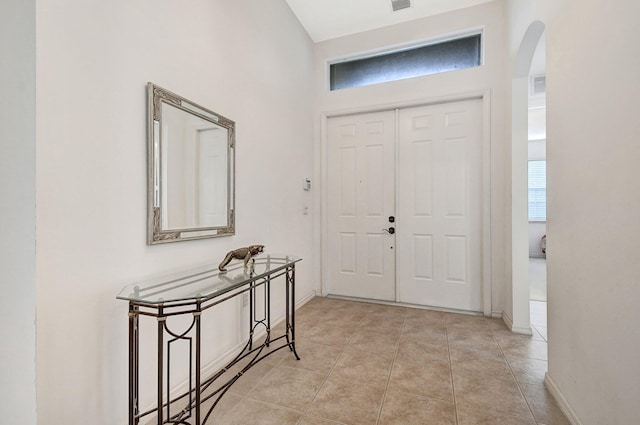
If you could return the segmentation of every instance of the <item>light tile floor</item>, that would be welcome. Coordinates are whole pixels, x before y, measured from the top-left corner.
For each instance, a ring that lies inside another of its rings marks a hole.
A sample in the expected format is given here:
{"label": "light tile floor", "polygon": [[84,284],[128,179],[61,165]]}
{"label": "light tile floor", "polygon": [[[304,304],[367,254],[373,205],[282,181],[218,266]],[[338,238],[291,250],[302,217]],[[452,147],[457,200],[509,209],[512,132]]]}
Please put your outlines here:
{"label": "light tile floor", "polygon": [[541,301],[547,301],[547,275],[546,258],[529,258],[529,280],[530,300]]}
{"label": "light tile floor", "polygon": [[530,301],[530,319],[533,332],[539,334],[547,342],[547,302],[537,301]]}
{"label": "light tile floor", "polygon": [[269,357],[242,376],[223,398],[209,422],[218,425],[473,425],[569,425],[542,382],[547,368],[547,341],[537,329],[531,337],[511,333],[500,319],[325,298],[314,298],[296,313],[297,350],[302,359],[297,362],[290,351],[282,350]]}

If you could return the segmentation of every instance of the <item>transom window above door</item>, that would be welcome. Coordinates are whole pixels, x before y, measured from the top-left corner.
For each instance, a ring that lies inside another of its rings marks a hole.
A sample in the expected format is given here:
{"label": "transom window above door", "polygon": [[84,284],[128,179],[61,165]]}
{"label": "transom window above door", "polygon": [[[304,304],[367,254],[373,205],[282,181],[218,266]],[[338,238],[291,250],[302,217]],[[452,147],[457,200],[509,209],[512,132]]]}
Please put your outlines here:
{"label": "transom window above door", "polygon": [[393,81],[480,66],[482,62],[482,36],[479,32],[454,39],[421,45],[394,51],[374,54],[363,57],[346,59],[329,64],[330,84],[331,91]]}

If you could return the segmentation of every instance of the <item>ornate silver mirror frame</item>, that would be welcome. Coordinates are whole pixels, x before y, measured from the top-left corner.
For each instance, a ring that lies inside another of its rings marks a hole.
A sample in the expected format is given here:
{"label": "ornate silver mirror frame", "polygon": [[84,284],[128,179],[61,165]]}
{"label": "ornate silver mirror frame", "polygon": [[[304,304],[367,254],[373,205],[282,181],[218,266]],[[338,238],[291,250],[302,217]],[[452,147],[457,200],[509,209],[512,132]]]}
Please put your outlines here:
{"label": "ornate silver mirror frame", "polygon": [[155,244],[233,235],[235,230],[235,123],[227,118],[149,82],[147,86],[148,106],[148,244]]}

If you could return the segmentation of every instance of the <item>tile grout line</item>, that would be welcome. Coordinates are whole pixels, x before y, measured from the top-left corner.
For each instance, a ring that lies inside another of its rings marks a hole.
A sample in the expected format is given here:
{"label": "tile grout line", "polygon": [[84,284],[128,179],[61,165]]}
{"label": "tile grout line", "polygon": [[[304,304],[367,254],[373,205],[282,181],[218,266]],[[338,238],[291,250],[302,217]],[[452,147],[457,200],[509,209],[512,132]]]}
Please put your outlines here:
{"label": "tile grout line", "polygon": [[[329,371],[311,400],[306,407],[302,415],[298,421],[297,420],[297,425],[299,425],[304,418],[307,414],[311,406],[326,383],[334,370],[336,366],[346,351],[348,346],[355,333],[355,331],[349,338],[347,342],[343,345],[341,353],[337,356],[336,360],[331,367]],[[365,319],[361,319],[356,327],[360,325],[360,323]],[[329,419],[323,418],[321,418],[327,420]],[[333,421],[332,419],[328,421]]]}
{"label": "tile grout line", "polygon": [[395,345],[395,349],[393,358],[389,372],[382,399],[379,409],[376,421],[376,425],[379,424],[384,404],[386,400],[389,388],[391,377],[398,353],[400,344],[400,341],[406,320],[406,311],[404,316],[402,325],[400,329],[400,337]]}
{"label": "tile grout line", "polygon": [[455,425],[459,424],[458,412],[457,401],[455,390],[455,385],[453,375],[453,367],[451,359],[451,353],[448,334],[448,329],[447,320],[445,317],[445,334],[447,346],[448,357],[449,359],[450,375],[452,387],[453,400],[454,410],[454,415]]}
{"label": "tile grout line", "polygon": [[529,401],[522,390],[520,383],[516,377],[511,364],[505,354],[502,346],[499,341],[495,336],[493,329],[491,329],[492,338],[493,338],[501,353],[509,369],[520,394],[522,396],[526,403],[532,418],[535,423],[539,423],[538,422],[534,414]]}

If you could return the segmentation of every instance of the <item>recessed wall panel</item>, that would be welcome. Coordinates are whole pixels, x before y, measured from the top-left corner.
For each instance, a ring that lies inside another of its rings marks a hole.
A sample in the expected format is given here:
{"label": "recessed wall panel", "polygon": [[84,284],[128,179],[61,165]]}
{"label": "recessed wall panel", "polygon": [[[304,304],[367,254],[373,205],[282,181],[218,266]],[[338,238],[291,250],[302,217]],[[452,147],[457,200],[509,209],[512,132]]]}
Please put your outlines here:
{"label": "recessed wall panel", "polygon": [[445,113],[445,127],[456,127],[464,125],[466,113],[466,111],[457,111],[455,112],[449,112]]}
{"label": "recessed wall panel", "polygon": [[340,216],[354,216],[356,212],[356,149],[353,147],[340,148],[340,171],[341,175],[340,182]]}
{"label": "recessed wall panel", "polygon": [[446,280],[450,282],[461,283],[466,283],[467,255],[467,240],[466,236],[445,236],[445,250],[446,272]]}
{"label": "recessed wall panel", "polygon": [[433,188],[432,184],[433,178],[433,166],[432,141],[414,141],[412,144],[412,151],[411,166],[413,167],[414,181],[414,194],[413,199],[414,209],[413,216],[431,216],[433,204]]}
{"label": "recessed wall panel", "polygon": [[380,217],[384,211],[384,174],[380,171],[384,169],[384,149],[382,145],[371,145],[366,147],[367,175],[367,193],[366,214],[370,217]]}
{"label": "recessed wall panel", "polygon": [[467,139],[464,138],[446,140],[445,144],[446,154],[446,215],[453,217],[461,217],[466,215],[467,199],[468,195],[467,184],[467,166],[468,162],[467,155]]}
{"label": "recessed wall panel", "polygon": [[365,130],[366,128],[366,134],[373,135],[380,135],[384,133],[384,122],[382,121],[376,121],[374,122],[370,122],[366,123]]}
{"label": "recessed wall panel", "polygon": [[384,252],[385,246],[384,235],[380,234],[367,234],[366,240],[367,244],[366,248],[367,252],[367,274],[373,276],[382,276],[384,273]]}
{"label": "recessed wall panel", "polygon": [[341,233],[339,237],[340,243],[340,272],[345,273],[356,273],[356,233]]}
{"label": "recessed wall panel", "polygon": [[420,116],[414,116],[412,119],[412,129],[414,130],[418,130],[432,127],[432,123],[433,119],[432,115],[424,115]]}
{"label": "recessed wall panel", "polygon": [[414,258],[413,262],[414,268],[414,278],[419,279],[433,279],[433,239],[432,235],[425,235],[415,234],[413,237],[413,250]]}
{"label": "recessed wall panel", "polygon": [[342,125],[340,128],[340,136],[345,137],[352,137],[356,135],[356,126],[352,124],[347,124],[349,125]]}

